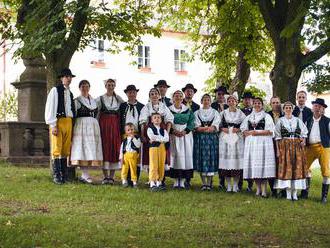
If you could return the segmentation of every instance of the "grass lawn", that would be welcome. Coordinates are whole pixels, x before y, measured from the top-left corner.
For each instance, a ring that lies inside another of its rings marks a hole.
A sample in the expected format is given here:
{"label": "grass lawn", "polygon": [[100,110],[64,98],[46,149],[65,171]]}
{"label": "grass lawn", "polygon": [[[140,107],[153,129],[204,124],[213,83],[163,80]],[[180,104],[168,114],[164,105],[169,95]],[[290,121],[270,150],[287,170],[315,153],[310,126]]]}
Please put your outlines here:
{"label": "grass lawn", "polygon": [[48,169],[14,167],[1,163],[0,168],[0,247],[190,247],[330,247],[330,202],[326,205],[320,204],[321,179],[319,171],[315,171],[312,186],[311,199],[293,202],[282,199],[266,199],[256,198],[253,193],[230,194],[216,191],[210,192],[200,192],[200,178],[196,174],[193,182],[194,188],[189,191],[178,191],[170,189],[165,192],[150,192],[144,184],[147,176],[144,172],[139,189],[125,189],[119,186],[93,186],[76,183],[59,186],[51,182]]}

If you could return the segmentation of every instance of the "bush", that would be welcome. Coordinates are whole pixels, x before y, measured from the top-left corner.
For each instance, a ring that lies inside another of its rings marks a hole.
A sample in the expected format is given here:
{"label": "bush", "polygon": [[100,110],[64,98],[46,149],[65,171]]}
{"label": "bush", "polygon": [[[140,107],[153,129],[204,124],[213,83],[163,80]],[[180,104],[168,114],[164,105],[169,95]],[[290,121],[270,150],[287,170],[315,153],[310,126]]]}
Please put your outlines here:
{"label": "bush", "polygon": [[1,98],[0,103],[0,121],[4,121],[13,120],[17,119],[18,115],[18,109],[17,96],[17,92],[15,91],[16,92],[5,93],[3,98]]}

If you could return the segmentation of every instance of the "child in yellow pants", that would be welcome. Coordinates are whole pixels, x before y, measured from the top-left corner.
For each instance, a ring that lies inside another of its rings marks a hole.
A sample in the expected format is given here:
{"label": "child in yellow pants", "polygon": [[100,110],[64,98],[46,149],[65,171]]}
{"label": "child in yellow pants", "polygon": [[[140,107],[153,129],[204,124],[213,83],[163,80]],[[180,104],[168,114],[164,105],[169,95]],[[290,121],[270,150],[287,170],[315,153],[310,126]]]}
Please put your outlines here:
{"label": "child in yellow pants", "polygon": [[147,131],[148,138],[150,139],[149,150],[149,176],[150,186],[151,190],[156,190],[161,189],[162,181],[164,177],[165,169],[165,164],[166,154],[165,143],[169,142],[169,137],[168,132],[164,129],[160,127],[162,121],[160,113],[153,113],[151,116],[151,124]]}
{"label": "child in yellow pants", "polygon": [[128,170],[130,170],[131,175],[131,179],[133,183],[133,187],[136,188],[137,186],[137,165],[139,158],[139,152],[141,144],[140,138],[139,137],[134,135],[135,131],[134,125],[131,123],[127,123],[125,126],[125,131],[126,137],[123,141],[121,145],[120,152],[120,156],[119,158],[122,165],[121,175],[122,183],[123,187],[128,187],[127,174],[128,176]]}

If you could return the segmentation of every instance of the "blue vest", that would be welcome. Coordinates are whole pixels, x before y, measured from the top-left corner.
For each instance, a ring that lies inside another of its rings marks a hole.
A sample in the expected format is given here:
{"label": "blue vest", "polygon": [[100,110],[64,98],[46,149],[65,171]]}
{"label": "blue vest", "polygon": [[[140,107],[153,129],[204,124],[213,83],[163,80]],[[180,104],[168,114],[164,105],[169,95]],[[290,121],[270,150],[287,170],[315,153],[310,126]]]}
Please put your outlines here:
{"label": "blue vest", "polygon": [[[122,153],[124,154],[126,153],[126,149],[127,141],[129,139],[125,138],[123,141]],[[133,141],[133,139],[131,143],[131,148],[137,152],[138,154],[139,152],[139,148],[136,147]],[[138,139],[138,136],[133,136],[137,139]]]}
{"label": "blue vest", "polygon": [[[322,116],[319,122],[319,124],[321,143],[324,148],[329,148],[330,146],[330,139],[329,126],[330,120],[328,117],[324,116]],[[312,117],[307,120],[308,135],[307,142],[308,145],[310,133],[314,122],[313,117]]]}
{"label": "blue vest", "polygon": [[[149,127],[151,128],[154,134],[154,135],[158,135],[158,131],[156,127],[152,124]],[[149,143],[149,147],[159,147],[161,143],[159,142],[152,142],[154,143]],[[159,129],[160,135],[164,137],[165,135],[165,130],[162,128]]]}

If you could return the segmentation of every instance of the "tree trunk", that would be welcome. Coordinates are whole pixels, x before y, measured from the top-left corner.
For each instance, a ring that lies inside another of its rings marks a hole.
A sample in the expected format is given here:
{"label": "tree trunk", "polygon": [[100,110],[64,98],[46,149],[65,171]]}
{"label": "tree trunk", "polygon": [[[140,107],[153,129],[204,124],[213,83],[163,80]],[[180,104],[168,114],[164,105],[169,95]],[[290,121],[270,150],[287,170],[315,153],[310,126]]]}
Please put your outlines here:
{"label": "tree trunk", "polygon": [[302,62],[302,54],[300,50],[299,38],[298,35],[293,35],[292,37],[279,39],[275,45],[275,64],[270,74],[270,78],[272,82],[273,86],[273,95],[279,96],[281,98],[282,102],[286,101],[290,101],[295,104],[296,98],[296,92],[299,80],[302,73],[301,60]]}
{"label": "tree trunk", "polygon": [[60,83],[60,80],[58,76],[60,74],[61,70],[65,68],[69,68],[70,63],[72,56],[70,57],[64,56],[60,56],[56,55],[58,56],[54,56],[54,59],[50,57],[46,56],[46,60],[47,78],[47,91],[48,91],[53,87]]}
{"label": "tree trunk", "polygon": [[237,58],[236,67],[236,71],[235,76],[232,81],[229,87],[229,91],[232,93],[235,91],[237,91],[238,95],[241,96],[245,88],[247,82],[249,78],[251,70],[250,69],[250,65],[244,57],[245,55],[245,51],[240,51],[238,54]]}

